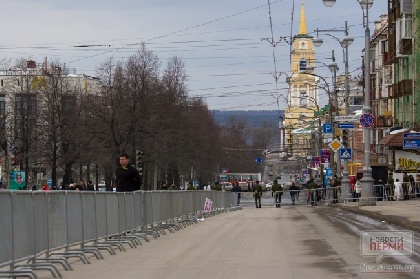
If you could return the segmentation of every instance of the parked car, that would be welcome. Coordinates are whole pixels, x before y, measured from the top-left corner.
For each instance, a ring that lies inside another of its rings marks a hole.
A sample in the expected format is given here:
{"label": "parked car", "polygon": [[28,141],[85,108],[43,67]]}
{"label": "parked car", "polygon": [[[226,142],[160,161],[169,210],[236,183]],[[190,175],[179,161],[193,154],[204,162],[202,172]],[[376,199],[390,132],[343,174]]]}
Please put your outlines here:
{"label": "parked car", "polygon": [[105,181],[102,181],[98,183],[97,190],[100,191],[104,191],[102,192],[106,191],[106,186]]}
{"label": "parked car", "polygon": [[222,190],[231,191],[232,191],[233,186],[231,182],[221,182]]}
{"label": "parked car", "polygon": [[265,184],[266,190],[267,191],[271,191],[273,182],[269,182]]}

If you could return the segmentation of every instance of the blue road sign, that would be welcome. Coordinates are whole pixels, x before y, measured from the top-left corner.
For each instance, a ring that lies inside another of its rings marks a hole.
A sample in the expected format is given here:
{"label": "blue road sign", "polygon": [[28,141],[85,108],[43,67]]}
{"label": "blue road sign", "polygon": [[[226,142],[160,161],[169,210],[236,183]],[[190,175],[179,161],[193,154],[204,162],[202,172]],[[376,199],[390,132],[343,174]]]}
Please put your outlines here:
{"label": "blue road sign", "polygon": [[254,161],[257,163],[262,163],[263,162],[263,158],[257,157],[253,159],[255,160]]}
{"label": "blue road sign", "polygon": [[352,158],[352,149],[350,148],[342,148],[338,151],[340,151],[340,155],[341,159],[346,160],[351,160]]}
{"label": "blue road sign", "polygon": [[403,141],[403,149],[420,149],[420,138],[404,138]]}
{"label": "blue road sign", "polygon": [[355,128],[355,124],[353,123],[338,123],[337,126],[339,129],[353,129]]}
{"label": "blue road sign", "polygon": [[323,132],[324,134],[333,133],[333,124],[331,123],[324,123],[323,126]]}
{"label": "blue road sign", "polygon": [[367,113],[360,115],[360,120],[359,120],[362,127],[367,128],[371,128],[374,124],[374,118],[372,114]]}
{"label": "blue road sign", "polygon": [[332,177],[332,169],[330,168],[326,168],[325,171],[325,175],[331,177]]}
{"label": "blue road sign", "polygon": [[413,138],[420,138],[420,133],[405,133],[404,135],[404,139]]}

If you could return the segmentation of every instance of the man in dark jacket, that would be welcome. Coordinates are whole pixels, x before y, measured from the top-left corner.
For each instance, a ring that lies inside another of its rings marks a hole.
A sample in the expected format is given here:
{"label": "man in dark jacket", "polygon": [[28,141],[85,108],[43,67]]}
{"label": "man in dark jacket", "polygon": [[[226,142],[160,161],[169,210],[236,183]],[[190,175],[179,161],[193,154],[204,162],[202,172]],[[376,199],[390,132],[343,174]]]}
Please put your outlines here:
{"label": "man in dark jacket", "polygon": [[299,188],[294,184],[296,183],[292,183],[292,184],[289,189],[290,191],[290,195],[292,203],[292,205],[294,205],[296,200],[296,198],[298,194]]}
{"label": "man in dark jacket", "polygon": [[116,171],[116,192],[128,192],[140,190],[141,179],[138,170],[134,166],[129,164],[129,157],[125,152],[119,156],[120,167]]}
{"label": "man in dark jacket", "polygon": [[239,207],[240,203],[241,194],[240,191],[241,193],[241,188],[238,183],[239,182],[234,182],[234,185],[232,189],[232,192],[236,192],[237,194],[237,204]]}

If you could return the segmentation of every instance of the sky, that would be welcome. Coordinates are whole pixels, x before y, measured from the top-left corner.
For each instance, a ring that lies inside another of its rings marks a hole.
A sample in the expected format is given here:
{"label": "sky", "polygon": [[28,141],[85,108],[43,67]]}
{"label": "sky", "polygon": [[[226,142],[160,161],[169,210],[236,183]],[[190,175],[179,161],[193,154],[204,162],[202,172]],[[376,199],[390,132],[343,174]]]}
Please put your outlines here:
{"label": "sky", "polygon": [[[0,24],[3,28],[0,38],[0,68],[22,58],[42,63],[44,58],[65,63],[67,67],[76,69],[76,74],[96,75],[96,69],[110,57],[123,61],[136,52],[142,42],[158,56],[164,69],[168,59],[175,56],[183,60],[188,78],[189,97],[202,97],[210,109],[225,110],[282,110],[286,108],[287,85],[284,79],[291,73],[289,39],[298,33],[302,0],[100,0],[1,0],[0,5]],[[343,30],[347,20],[350,34],[356,40],[349,48],[349,71],[354,77],[361,74],[361,58],[364,47],[364,34],[362,10],[357,0],[338,0],[332,8],[325,7],[321,0],[306,0],[304,4],[308,34],[316,37],[315,29],[334,29]],[[331,54],[334,49],[340,73],[344,72],[342,48],[335,39],[320,33],[325,43],[316,49],[316,60],[320,62],[315,72],[329,80],[331,75],[328,69],[321,65],[331,63]],[[387,14],[387,1],[377,0],[369,11],[370,28],[373,33],[373,22],[379,20],[380,14]],[[344,32],[329,32],[340,39],[344,37]],[[272,38],[272,33],[276,47],[272,46],[265,38]],[[327,103],[327,96],[321,96],[320,105]],[[274,72],[287,74],[278,75],[277,83]],[[270,6],[272,26],[270,22],[268,2]],[[77,45],[90,45],[82,49]],[[276,58],[274,63],[273,52]]]}

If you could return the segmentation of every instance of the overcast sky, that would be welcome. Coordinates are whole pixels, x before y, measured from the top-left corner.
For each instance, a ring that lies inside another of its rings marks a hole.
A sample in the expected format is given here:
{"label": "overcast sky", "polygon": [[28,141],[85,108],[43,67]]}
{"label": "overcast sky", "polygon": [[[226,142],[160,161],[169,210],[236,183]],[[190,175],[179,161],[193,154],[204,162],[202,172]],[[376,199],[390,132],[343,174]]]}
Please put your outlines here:
{"label": "overcast sky", "polygon": [[[67,67],[76,69],[78,74],[95,75],[95,69],[108,58],[124,59],[133,54],[142,41],[162,60],[162,70],[168,58],[176,56],[184,60],[189,80],[190,96],[203,96],[210,109],[231,110],[235,109],[246,110],[262,109],[266,110],[286,109],[284,99],[276,97],[287,95],[285,75],[280,76],[277,86],[274,78],[273,47],[261,38],[271,38],[268,0],[71,0],[2,0],[0,4],[0,24],[3,30],[0,39],[0,60],[21,58],[32,59],[41,63],[44,57],[66,63]],[[305,0],[305,9],[308,33],[315,36],[314,29],[343,29],[346,19],[350,28],[349,32],[355,39],[349,50],[349,67],[352,75],[360,75],[361,57],[364,46],[364,30],[362,24],[362,11],[357,0],[340,0],[331,8],[324,7],[322,0]],[[276,42],[281,37],[290,37],[292,8],[294,2],[293,36],[298,33],[302,0],[270,0],[274,38]],[[323,35],[324,44],[316,50],[316,59],[326,64],[330,63],[331,51],[335,50],[336,58],[340,68],[340,73],[344,71],[342,49],[335,39]],[[277,71],[290,73],[289,55],[290,49],[286,41],[280,41],[275,48]],[[369,14],[371,33],[373,29],[373,21],[379,20],[379,15],[387,13],[387,3],[383,0],[376,0]],[[322,66],[316,73],[329,78],[329,71]],[[82,45],[111,45],[79,48],[73,46]],[[344,32],[332,32],[338,38],[344,37]],[[325,95],[319,103],[327,103]],[[278,107],[276,99],[280,100]]]}

